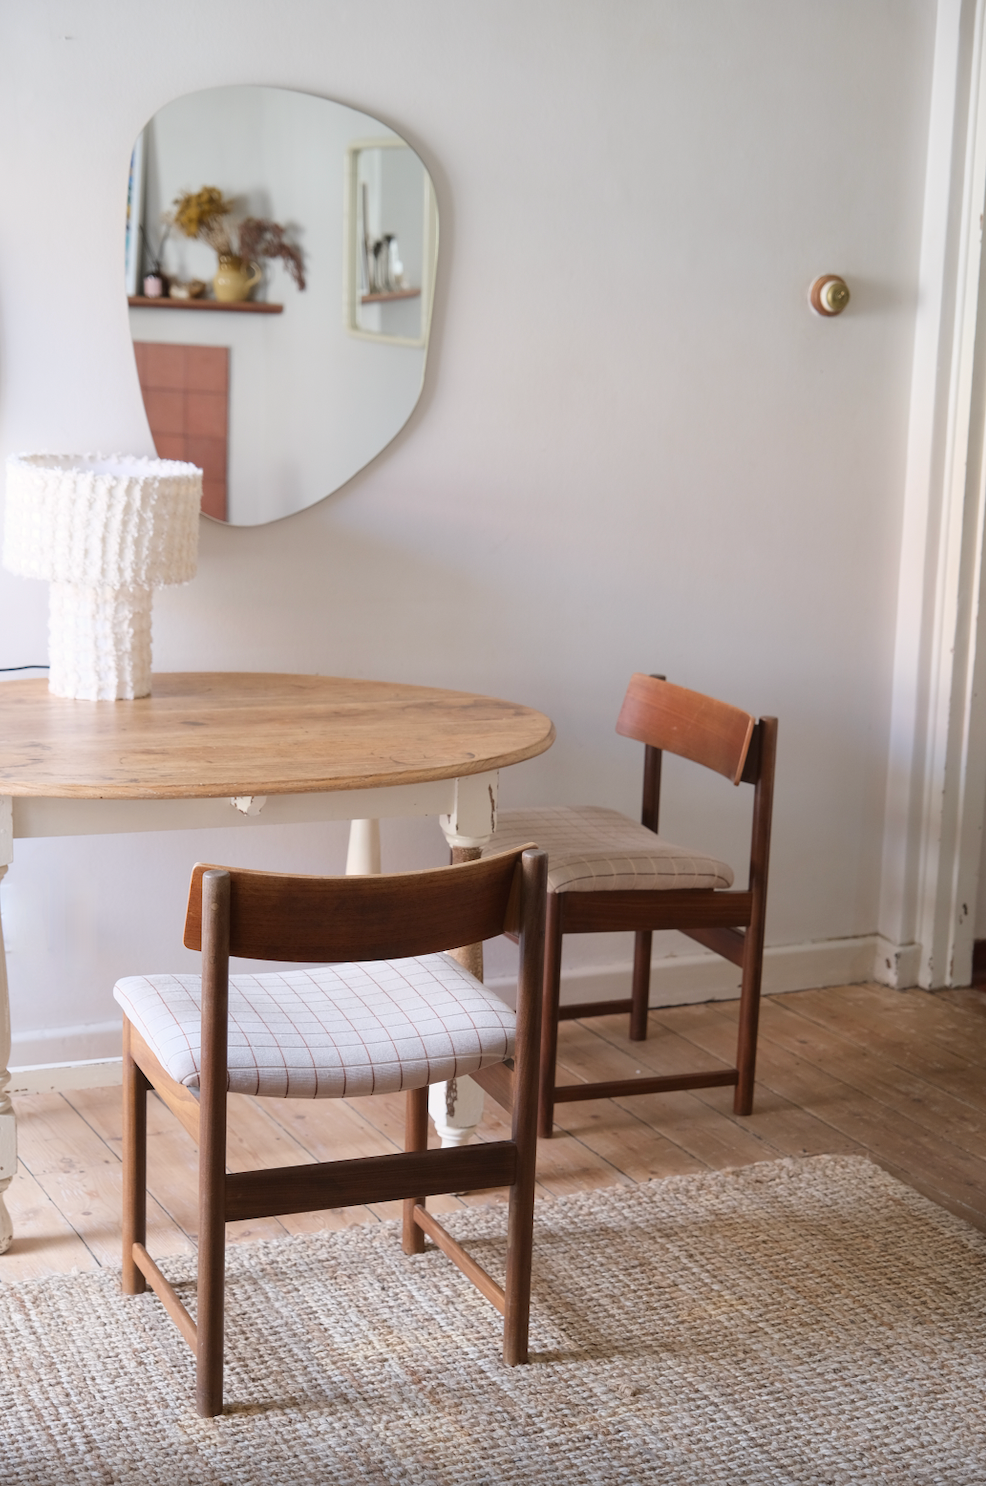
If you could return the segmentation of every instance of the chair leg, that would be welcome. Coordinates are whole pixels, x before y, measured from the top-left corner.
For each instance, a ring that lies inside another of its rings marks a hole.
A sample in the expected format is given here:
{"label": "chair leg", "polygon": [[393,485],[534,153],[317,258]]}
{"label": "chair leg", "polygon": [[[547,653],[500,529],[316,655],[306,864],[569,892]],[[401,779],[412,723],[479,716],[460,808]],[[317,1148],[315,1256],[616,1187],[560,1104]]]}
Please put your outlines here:
{"label": "chair leg", "polygon": [[198,1253],[197,1376],[196,1402],[198,1411],[203,1417],[213,1417],[223,1412],[225,1237],[224,1186],[214,1180],[200,1186]]}
{"label": "chair leg", "polygon": [[132,1259],[134,1243],[146,1244],[146,1102],[149,1083],[132,1058],[130,1048],[130,1023],[125,1018],[123,1036],[123,1214],[122,1290],[126,1294],[142,1294],[147,1287],[145,1278]]}
{"label": "chair leg", "polygon": [[560,894],[549,892],[547,896],[547,907],[542,1006],[540,1070],[540,1096],[538,1116],[538,1134],[549,1139],[553,1131],[554,1093],[556,1073],[562,943],[562,905]]}
{"label": "chair leg", "polygon": [[734,1098],[734,1113],[745,1116],[752,1113],[765,932],[765,918],[777,728],[777,719],[768,717],[760,719],[760,772],[757,780],[754,803],[749,884],[753,899],[751,918],[745,933],[737,1053],[738,1080]]}
{"label": "chair leg", "polygon": [[762,932],[758,943],[752,927],[747,931],[751,938],[747,944],[742,976],[737,1049],[737,1064],[738,1078],[734,1095],[734,1113],[741,1116],[751,1115],[753,1106],[762,970]]}
{"label": "chair leg", "polygon": [[196,1328],[196,1407],[202,1417],[214,1417],[223,1411],[226,1154],[229,927],[230,919],[230,874],[216,869],[205,871],[202,882],[202,1035],[199,1104],[198,1302]]}
{"label": "chair leg", "polygon": [[[523,864],[523,897],[535,906],[535,913],[528,916],[528,929],[521,939],[521,962],[518,995],[511,1136],[517,1152],[516,1176],[510,1190],[507,1257],[504,1296],[503,1360],[509,1367],[529,1361],[529,1328],[533,1247],[533,1236],[540,1074],[537,1064],[543,997],[539,996],[538,978],[546,958],[541,942],[545,904],[553,905],[554,895],[546,894],[547,856],[541,853],[525,853]],[[556,903],[547,910],[556,917],[554,938],[560,951],[561,916]],[[557,1025],[557,992],[554,1017]]]}
{"label": "chair leg", "polygon": [[530,1153],[518,1148],[518,1177],[510,1192],[508,1219],[508,1242],[505,1287],[506,1300],[503,1339],[503,1361],[510,1366],[526,1363],[529,1359],[529,1327],[533,1248],[533,1223],[535,1195],[536,1134],[531,1124]]}
{"label": "chair leg", "polygon": [[652,940],[653,936],[651,931],[637,931],[635,935],[635,944],[632,989],[632,1008],[630,1013],[629,1040],[640,1041],[647,1039]]}
{"label": "chair leg", "polygon": [[[428,1103],[428,1086],[410,1091],[406,1094],[405,1133],[405,1152],[422,1151],[427,1149]],[[407,1254],[423,1253],[425,1248],[425,1233],[414,1220],[415,1205],[425,1206],[425,1197],[405,1199],[403,1205],[403,1251]]]}

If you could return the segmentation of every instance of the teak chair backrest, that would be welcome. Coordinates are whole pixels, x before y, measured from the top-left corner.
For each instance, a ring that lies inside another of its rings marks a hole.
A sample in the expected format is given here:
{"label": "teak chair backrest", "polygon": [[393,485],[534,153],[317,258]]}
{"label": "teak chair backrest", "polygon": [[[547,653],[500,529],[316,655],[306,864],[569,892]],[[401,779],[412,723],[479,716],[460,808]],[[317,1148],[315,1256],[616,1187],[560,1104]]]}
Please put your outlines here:
{"label": "teak chair backrest", "polygon": [[[521,871],[517,850],[447,869],[387,875],[334,878],[223,868],[229,879],[229,954],[237,957],[296,962],[388,959],[433,953],[454,945],[478,943],[519,927]],[[183,941],[188,949],[202,950],[203,875],[213,869],[207,864],[197,864],[192,873]]]}
{"label": "teak chair backrest", "polygon": [[617,732],[659,750],[669,752],[705,766],[729,778],[738,785],[742,780],[755,725],[754,716],[731,705],[652,676],[636,673],[631,678],[616,726]]}

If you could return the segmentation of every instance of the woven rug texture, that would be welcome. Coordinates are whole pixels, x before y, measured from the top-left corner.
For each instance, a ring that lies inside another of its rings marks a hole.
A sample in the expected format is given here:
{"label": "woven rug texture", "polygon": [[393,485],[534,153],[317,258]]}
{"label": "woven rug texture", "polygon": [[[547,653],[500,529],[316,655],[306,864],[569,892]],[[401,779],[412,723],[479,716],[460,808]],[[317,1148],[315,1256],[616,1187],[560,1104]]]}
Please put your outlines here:
{"label": "woven rug texture", "polygon": [[[403,1256],[397,1225],[388,1223],[235,1248],[228,1253],[226,1413],[214,1421],[195,1415],[192,1355],[154,1296],[123,1297],[110,1270],[0,1287],[0,1479],[4,1486],[347,1486],[351,1483],[469,1486],[658,1483],[841,1486],[845,1483],[986,1483],[986,1238],[859,1157],[822,1156],[608,1189],[537,1204],[531,1365],[509,1369],[500,1360],[501,1319],[438,1250]],[[502,1277],[504,1209],[495,1207],[456,1214],[448,1225],[490,1271]],[[182,1258],[161,1265],[193,1308],[194,1265]]]}

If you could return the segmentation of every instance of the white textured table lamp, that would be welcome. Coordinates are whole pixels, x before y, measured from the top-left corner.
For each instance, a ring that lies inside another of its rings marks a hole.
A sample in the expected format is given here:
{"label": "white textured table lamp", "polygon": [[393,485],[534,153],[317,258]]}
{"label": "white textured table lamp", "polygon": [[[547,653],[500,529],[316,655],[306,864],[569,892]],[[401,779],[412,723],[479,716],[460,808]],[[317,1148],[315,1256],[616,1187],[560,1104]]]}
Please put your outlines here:
{"label": "white textured table lamp", "polygon": [[131,699],[151,694],[151,609],[153,588],[186,582],[196,574],[202,472],[192,464],[122,455],[23,455],[8,459],[3,564],[16,574],[50,581],[49,636],[49,690],[57,696],[93,700]]}

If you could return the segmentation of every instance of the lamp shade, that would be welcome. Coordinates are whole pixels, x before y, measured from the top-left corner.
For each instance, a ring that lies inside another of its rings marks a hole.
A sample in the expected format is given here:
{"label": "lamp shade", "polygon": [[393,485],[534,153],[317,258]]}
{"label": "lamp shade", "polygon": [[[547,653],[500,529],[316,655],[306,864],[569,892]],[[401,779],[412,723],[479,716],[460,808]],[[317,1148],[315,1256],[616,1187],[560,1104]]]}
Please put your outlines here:
{"label": "lamp shade", "polygon": [[196,574],[202,472],[192,464],[122,455],[21,455],[8,459],[3,565],[17,575],[48,580],[52,584],[49,631],[50,657],[49,689],[57,695],[99,700],[149,695],[151,668],[151,589],[186,582]]}

